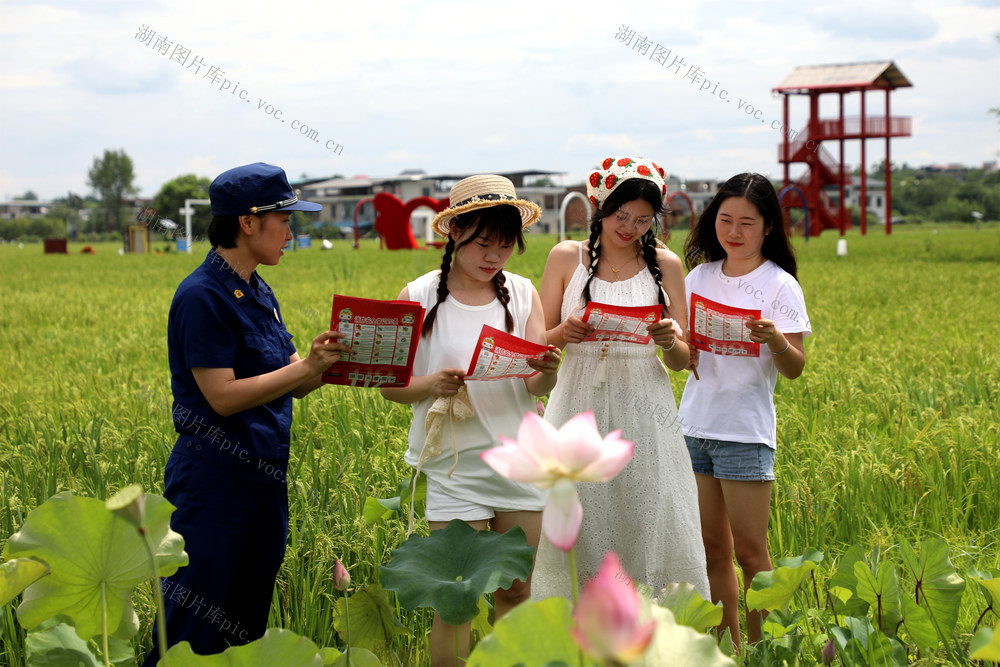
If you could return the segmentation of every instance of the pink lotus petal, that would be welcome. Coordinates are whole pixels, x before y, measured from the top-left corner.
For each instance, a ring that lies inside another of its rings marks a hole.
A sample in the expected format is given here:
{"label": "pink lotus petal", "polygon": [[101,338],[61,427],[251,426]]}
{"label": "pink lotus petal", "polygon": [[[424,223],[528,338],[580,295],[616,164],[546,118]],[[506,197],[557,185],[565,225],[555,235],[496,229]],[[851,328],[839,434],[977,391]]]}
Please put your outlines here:
{"label": "pink lotus petal", "polygon": [[540,467],[556,475],[561,469],[558,453],[558,433],[554,426],[534,413],[526,413],[519,427],[517,441],[520,447],[530,452],[538,462]]}
{"label": "pink lotus petal", "polygon": [[621,431],[617,431],[609,435],[603,442],[602,456],[577,474],[576,478],[580,481],[595,482],[605,482],[615,478],[634,457],[634,443],[618,438],[617,434]]}
{"label": "pink lotus petal", "polygon": [[597,574],[585,587],[574,614],[577,622],[572,632],[582,649],[593,657],[603,660],[630,661],[642,655],[648,647],[654,635],[656,622],[639,623],[640,605],[637,592],[633,589],[631,580],[614,553],[607,553]]}
{"label": "pink lotus petal", "polygon": [[481,459],[502,476],[517,482],[530,483],[543,488],[549,487],[557,478],[541,467],[531,453],[518,445],[518,443],[501,438],[506,444],[483,451],[480,455]]}
{"label": "pink lotus petal", "polygon": [[542,531],[552,544],[563,551],[569,551],[574,545],[579,535],[582,522],[583,509],[578,496],[575,485],[570,479],[563,477],[556,482],[551,490],[542,515]]}
{"label": "pink lotus petal", "polygon": [[623,646],[619,647],[616,658],[620,662],[625,663],[629,663],[636,660],[646,652],[655,634],[657,624],[656,620],[651,620],[643,625],[639,626],[632,632],[628,642]]}
{"label": "pink lotus petal", "polygon": [[575,478],[578,473],[600,458],[602,453],[602,437],[598,429],[592,412],[588,411],[577,415],[565,422],[558,432],[558,457],[568,475]]}

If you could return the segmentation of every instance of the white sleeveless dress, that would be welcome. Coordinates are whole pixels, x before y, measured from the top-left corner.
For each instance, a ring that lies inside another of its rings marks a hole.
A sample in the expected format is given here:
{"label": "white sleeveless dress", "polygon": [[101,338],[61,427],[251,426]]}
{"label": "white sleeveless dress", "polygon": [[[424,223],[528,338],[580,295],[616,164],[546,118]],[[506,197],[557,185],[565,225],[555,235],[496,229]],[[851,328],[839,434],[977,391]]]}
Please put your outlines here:
{"label": "white sleeveless dress", "polygon": [[[703,598],[710,599],[696,485],[668,375],[653,344],[585,342],[566,346],[557,384],[546,407],[545,419],[558,427],[577,414],[592,409],[601,435],[622,428],[622,437],[635,443],[633,459],[616,479],[602,484],[581,483],[577,485],[583,508],[583,523],[575,551],[581,588],[595,574],[606,552],[615,551],[633,581],[650,586],[656,596],[668,583],[685,582],[692,584]],[[532,598],[538,600],[553,596],[571,597],[568,556],[542,536],[532,577]],[[591,283],[591,301],[623,306],[645,306],[657,303],[657,283],[647,268],[628,280],[610,283],[595,277]],[[561,320],[583,313],[582,292],[589,274],[581,259],[563,295]]]}

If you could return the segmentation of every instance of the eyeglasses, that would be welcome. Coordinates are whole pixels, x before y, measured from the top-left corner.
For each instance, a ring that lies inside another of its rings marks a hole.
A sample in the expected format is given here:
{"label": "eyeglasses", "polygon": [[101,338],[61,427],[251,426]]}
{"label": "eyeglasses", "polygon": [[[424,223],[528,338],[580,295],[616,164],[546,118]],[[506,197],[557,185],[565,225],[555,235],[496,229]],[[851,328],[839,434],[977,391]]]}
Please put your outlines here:
{"label": "eyeglasses", "polygon": [[638,230],[651,224],[655,217],[650,215],[637,217],[620,207],[614,214],[615,219],[622,228],[627,229]]}

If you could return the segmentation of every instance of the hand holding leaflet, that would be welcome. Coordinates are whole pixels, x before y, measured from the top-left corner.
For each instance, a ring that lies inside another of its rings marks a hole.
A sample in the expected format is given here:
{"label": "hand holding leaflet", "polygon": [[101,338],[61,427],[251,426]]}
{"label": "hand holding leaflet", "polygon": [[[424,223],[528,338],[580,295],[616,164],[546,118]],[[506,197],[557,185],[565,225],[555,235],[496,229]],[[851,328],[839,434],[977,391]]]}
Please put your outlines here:
{"label": "hand holding leaflet", "polygon": [[544,355],[549,350],[548,346],[538,344],[519,338],[499,329],[484,325],[480,333],[475,352],[471,361],[465,380],[495,380],[507,378],[522,378],[532,376],[539,372],[529,366],[528,361]]}
{"label": "hand holding leaflet", "polygon": [[322,378],[325,383],[369,387],[406,387],[411,377],[414,357],[425,310],[419,303],[410,301],[384,301],[334,295],[330,329],[344,334],[342,342],[351,348],[351,352],[324,372]]}
{"label": "hand holding leaflet", "polygon": [[648,326],[660,321],[661,307],[657,304],[646,306],[618,306],[589,301],[582,318],[596,329],[584,338],[584,342],[591,341],[609,342],[614,341],[642,344],[649,344],[651,337],[646,330]]}
{"label": "hand holding leaflet", "polygon": [[748,319],[761,319],[761,309],[747,309],[734,307],[713,301],[692,292],[690,314],[690,344],[700,350],[722,355],[760,357],[760,344],[752,341],[747,323]]}

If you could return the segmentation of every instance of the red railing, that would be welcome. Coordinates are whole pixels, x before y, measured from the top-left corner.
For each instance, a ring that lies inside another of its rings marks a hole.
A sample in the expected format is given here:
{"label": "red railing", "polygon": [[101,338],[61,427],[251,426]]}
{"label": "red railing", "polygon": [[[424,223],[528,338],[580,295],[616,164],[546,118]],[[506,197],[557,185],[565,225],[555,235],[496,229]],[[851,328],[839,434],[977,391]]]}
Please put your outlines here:
{"label": "red railing", "polygon": [[[912,121],[911,117],[890,117],[888,124],[885,117],[874,116],[865,118],[864,129],[865,137],[911,136]],[[820,120],[818,138],[822,139],[839,138],[860,138],[862,133],[861,117],[846,117],[842,123],[839,119],[827,120]]]}

